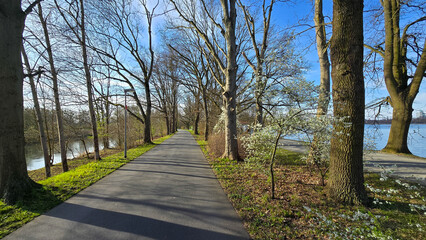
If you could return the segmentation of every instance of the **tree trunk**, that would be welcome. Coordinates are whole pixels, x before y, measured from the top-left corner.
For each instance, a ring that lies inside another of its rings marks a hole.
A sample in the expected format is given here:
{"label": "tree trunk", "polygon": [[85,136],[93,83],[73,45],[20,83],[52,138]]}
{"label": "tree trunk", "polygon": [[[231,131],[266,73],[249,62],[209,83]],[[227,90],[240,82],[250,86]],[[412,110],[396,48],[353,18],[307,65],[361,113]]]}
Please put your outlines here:
{"label": "tree trunk", "polygon": [[80,44],[82,49],[82,53],[84,69],[86,81],[88,95],[88,99],[89,111],[91,120],[92,130],[94,145],[94,152],[95,160],[101,160],[99,152],[99,140],[97,126],[97,122],[94,107],[93,100],[92,81],[88,61],[87,51],[86,38],[85,23],[84,0],[80,0],[81,22],[81,40]]}
{"label": "tree trunk", "polygon": [[3,198],[6,203],[11,204],[22,198],[25,194],[30,192],[32,187],[36,185],[28,176],[26,163],[24,145],[25,147],[23,117],[23,73],[21,57],[22,41],[22,37],[25,21],[25,14],[21,9],[21,1],[8,0],[0,2],[0,81],[3,85],[0,89],[0,198]]}
{"label": "tree trunk", "polygon": [[145,123],[144,128],[144,132],[143,143],[145,144],[149,143],[152,144],[151,135],[151,115],[152,107],[151,98],[150,89],[149,85],[148,80],[145,80],[145,85],[146,103],[146,115],[144,123]]}
{"label": "tree trunk", "polygon": [[[262,95],[264,87],[263,86],[263,69],[261,65],[258,65],[258,68],[256,72],[256,89],[255,93],[256,109],[256,123],[261,125],[263,126],[264,125],[263,120],[263,103],[262,99],[263,97]],[[257,64],[263,64],[263,60],[259,63]]]}
{"label": "tree trunk", "polygon": [[66,142],[64,131],[62,116],[62,112],[59,97],[58,81],[57,72],[55,67],[51,45],[46,20],[44,19],[41,5],[39,2],[38,7],[38,15],[43,29],[45,40],[46,45],[46,49],[48,56],[51,73],[53,86],[52,91],[53,89],[55,106],[56,117],[58,129],[58,133],[60,148],[62,168],[63,168],[63,172],[67,172],[69,168],[68,167],[65,142]]}
{"label": "tree trunk", "polygon": [[[320,66],[320,90],[318,99],[317,116],[318,118],[327,114],[330,97],[330,65],[328,57],[327,44],[325,25],[323,13],[323,0],[315,0],[315,9],[314,20],[315,24],[316,40],[317,52],[319,60]],[[318,140],[317,133],[314,134],[313,140],[310,147],[309,160],[317,157],[315,153],[318,149]]]}
{"label": "tree trunk", "polygon": [[209,137],[209,119],[208,102],[206,90],[207,89],[203,88],[203,96],[202,94],[203,99],[205,115],[205,127],[204,136],[204,140],[207,141]]}
{"label": "tree trunk", "polygon": [[31,67],[29,62],[28,57],[24,48],[22,48],[22,54],[26,68],[27,68],[30,85],[34,104],[34,106],[36,113],[36,118],[38,126],[41,144],[44,158],[45,168],[45,172],[46,178],[51,177],[50,160],[47,144],[47,140],[45,132],[43,120],[39,103],[36,87],[34,81],[34,77],[32,76]]}
{"label": "tree trunk", "polygon": [[[400,30],[400,18],[401,0],[383,0],[382,4],[384,12],[385,26],[385,49],[383,54],[384,58],[384,75],[386,86],[390,96],[393,109],[393,117],[388,142],[383,151],[394,153],[406,153],[411,154],[407,145],[407,139],[411,122],[413,109],[412,105],[417,95],[426,70],[426,40],[424,43],[421,55],[418,59],[413,78],[408,76],[407,67],[407,63],[409,59],[407,56],[408,28],[417,22],[426,21],[426,16],[406,25],[401,36]],[[419,46],[414,52],[421,49]]]}
{"label": "tree trunk", "polygon": [[317,114],[319,116],[327,114],[328,107],[330,98],[330,65],[328,57],[327,44],[325,25],[323,13],[323,0],[315,0],[315,14],[314,18],[316,35],[317,55],[318,54],[320,66],[320,89],[318,105]]}
{"label": "tree trunk", "polygon": [[410,125],[412,118],[412,104],[404,104],[404,102],[392,102],[393,108],[393,113],[390,131],[388,140],[387,144],[383,150],[383,151],[393,153],[404,153],[411,154],[410,149],[409,151],[407,141],[409,130]]}
{"label": "tree trunk", "polygon": [[337,201],[359,204],[366,202],[366,192],[364,187],[363,166],[363,146],[364,124],[364,104],[365,100],[363,72],[363,0],[333,0],[333,36],[330,49],[331,53],[333,88],[333,98],[334,116],[340,120],[335,121],[331,143],[330,162],[329,197]]}
{"label": "tree trunk", "polygon": [[231,160],[238,160],[239,158],[238,154],[237,131],[236,99],[236,95],[237,87],[236,83],[237,79],[237,71],[238,67],[236,59],[237,54],[236,39],[236,9],[236,4],[235,0],[221,0],[222,7],[224,18],[223,16],[223,21],[226,30],[225,33],[226,47],[227,51],[226,54],[227,62],[225,74],[226,83],[224,87],[223,97],[225,110],[225,151],[222,157],[228,158]]}
{"label": "tree trunk", "polygon": [[200,93],[198,89],[198,92],[195,97],[197,98],[196,101],[196,114],[194,124],[194,134],[199,135],[199,131],[198,128],[199,130],[200,113]]}

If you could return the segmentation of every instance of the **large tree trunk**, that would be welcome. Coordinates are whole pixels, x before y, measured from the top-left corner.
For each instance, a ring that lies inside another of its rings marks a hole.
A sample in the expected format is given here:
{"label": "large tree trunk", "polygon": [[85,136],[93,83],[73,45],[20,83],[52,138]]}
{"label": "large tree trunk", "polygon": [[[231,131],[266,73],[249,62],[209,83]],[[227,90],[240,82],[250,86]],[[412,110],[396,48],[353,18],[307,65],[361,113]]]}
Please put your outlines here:
{"label": "large tree trunk", "polygon": [[86,40],[85,21],[84,0],[80,0],[81,22],[81,40],[80,44],[82,49],[82,53],[84,69],[86,81],[88,96],[88,100],[89,110],[91,121],[92,130],[94,145],[94,149],[95,153],[94,154],[95,160],[100,160],[99,147],[99,140],[97,127],[97,123],[94,106],[93,101],[93,97],[92,82],[89,65],[88,61],[87,50]]}
{"label": "large tree trunk", "polygon": [[384,59],[384,75],[386,86],[390,96],[393,109],[393,116],[388,143],[382,151],[396,153],[411,153],[408,148],[407,143],[407,139],[413,111],[412,104],[419,91],[420,85],[424,77],[426,66],[426,40],[424,43],[423,49],[412,79],[408,76],[407,67],[408,58],[407,57],[408,28],[418,22],[425,21],[426,17],[421,18],[407,25],[404,29],[402,37],[400,31],[400,0],[384,0],[382,3],[384,12],[385,24],[385,44]]}
{"label": "large tree trunk", "polygon": [[410,149],[409,151],[407,141],[409,130],[410,125],[412,118],[412,104],[408,104],[403,102],[399,102],[393,101],[392,103],[393,109],[393,113],[390,131],[388,141],[383,151],[387,152],[396,153],[404,153],[411,154]]}
{"label": "large tree trunk", "polygon": [[236,33],[236,4],[235,0],[221,0],[223,12],[223,21],[226,30],[225,35],[227,53],[227,64],[225,72],[226,83],[224,87],[223,95],[225,116],[225,150],[223,157],[229,158],[231,160],[238,160],[239,158],[238,154],[237,131],[236,97],[237,85],[236,86],[237,76],[237,71],[238,67],[236,59],[237,54],[236,39],[235,31]]}
{"label": "large tree trunk", "polygon": [[28,177],[24,146],[25,147],[23,117],[23,73],[21,57],[22,41],[22,37],[25,21],[25,14],[21,9],[21,1],[9,0],[0,2],[0,82],[2,85],[0,89],[0,198],[3,198],[6,203],[13,203],[23,197],[25,193],[30,192],[35,183]]}
{"label": "large tree trunk", "polygon": [[330,49],[331,53],[333,88],[333,98],[334,116],[342,120],[335,121],[331,143],[330,164],[329,193],[329,197],[337,201],[357,204],[365,202],[366,198],[366,192],[364,187],[363,166],[363,146],[364,124],[364,109],[365,95],[364,90],[363,67],[363,0],[333,0],[333,36]]}
{"label": "large tree trunk", "polygon": [[50,39],[47,26],[47,23],[43,16],[42,7],[40,3],[38,5],[38,14],[43,30],[45,38],[46,49],[48,56],[51,73],[53,86],[52,91],[53,89],[54,96],[55,108],[58,131],[59,142],[60,146],[61,160],[63,171],[64,172],[68,171],[68,166],[66,152],[66,147],[65,142],[66,142],[62,117],[62,112],[59,97],[58,80],[57,73],[54,62],[52,49],[51,46]]}
{"label": "large tree trunk", "polygon": [[34,78],[31,71],[31,67],[29,62],[28,57],[24,48],[22,48],[22,54],[24,61],[24,63],[26,67],[28,72],[28,76],[30,84],[33,100],[34,106],[36,113],[36,119],[38,126],[41,144],[44,158],[45,168],[45,172],[46,178],[51,177],[50,159],[47,144],[47,140],[45,132],[43,120],[42,116],[39,102],[36,87],[34,82]]}

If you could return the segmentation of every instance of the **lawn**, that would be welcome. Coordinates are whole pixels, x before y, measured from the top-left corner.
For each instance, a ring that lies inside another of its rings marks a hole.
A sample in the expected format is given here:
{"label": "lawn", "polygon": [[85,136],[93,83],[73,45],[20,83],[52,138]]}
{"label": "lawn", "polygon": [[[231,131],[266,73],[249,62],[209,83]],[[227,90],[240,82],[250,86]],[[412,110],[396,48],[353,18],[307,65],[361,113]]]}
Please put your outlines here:
{"label": "lawn", "polygon": [[[69,162],[72,167],[70,171],[53,176],[47,179],[38,181],[40,187],[36,188],[21,201],[14,205],[7,205],[0,200],[0,238],[4,237],[41,214],[56,206],[114,171],[130,161],[138,157],[170,137],[169,135],[155,140],[153,144],[147,144],[134,148],[128,150],[127,155],[127,159],[124,159],[122,151],[105,157],[100,161],[95,161],[88,159],[81,159]],[[40,174],[33,174],[33,177],[40,177]]]}

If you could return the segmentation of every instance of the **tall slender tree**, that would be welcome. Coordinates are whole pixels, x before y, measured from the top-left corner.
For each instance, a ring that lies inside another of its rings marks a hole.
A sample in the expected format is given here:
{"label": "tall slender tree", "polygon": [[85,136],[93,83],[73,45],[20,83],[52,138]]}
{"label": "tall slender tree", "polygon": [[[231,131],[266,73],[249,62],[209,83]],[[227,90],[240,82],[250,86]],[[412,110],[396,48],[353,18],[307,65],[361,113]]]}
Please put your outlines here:
{"label": "tall slender tree", "polygon": [[262,3],[262,17],[263,21],[262,36],[261,42],[257,42],[257,37],[258,33],[256,27],[256,23],[252,15],[247,7],[239,0],[238,1],[238,5],[242,8],[244,15],[245,22],[252,42],[252,47],[255,53],[255,62],[251,61],[244,53],[243,55],[247,62],[252,69],[254,73],[256,81],[255,82],[255,94],[256,116],[256,123],[263,125],[263,99],[267,84],[267,80],[266,75],[264,68],[265,61],[267,48],[270,42],[268,38],[270,38],[270,33],[272,12],[274,5],[276,2],[275,0],[271,0],[267,5],[265,0]]}
{"label": "tall slender tree", "polygon": [[44,127],[44,123],[41,111],[37,92],[32,69],[27,55],[24,47],[23,46],[22,53],[22,54],[25,66],[27,70],[27,75],[29,79],[30,86],[33,99],[34,107],[36,114],[36,119],[39,131],[40,139],[41,144],[44,158],[45,168],[45,173],[46,177],[50,177],[51,175],[50,160],[49,153],[47,145],[47,140],[45,131]]}
{"label": "tall slender tree", "polygon": [[29,192],[36,184],[28,177],[24,145],[25,147],[23,116],[23,74],[21,54],[23,40],[22,36],[26,17],[40,0],[33,2],[24,12],[21,7],[21,1],[11,0],[4,0],[0,2],[0,82],[2,86],[0,89],[0,198],[4,199],[6,203],[13,203],[24,196],[24,194]]}
{"label": "tall slender tree", "polygon": [[52,81],[52,88],[54,96],[55,108],[57,124],[60,149],[62,167],[64,172],[68,171],[68,167],[66,149],[66,143],[62,113],[61,105],[59,97],[58,74],[55,65],[51,43],[47,23],[47,19],[43,15],[43,8],[40,2],[38,5],[38,16],[43,29],[45,43],[46,51],[48,55],[48,60],[50,68],[50,73]]}
{"label": "tall slender tree", "polygon": [[97,122],[94,105],[93,96],[93,83],[90,70],[89,61],[87,41],[86,23],[85,0],[72,1],[68,2],[68,0],[64,2],[69,5],[69,10],[71,11],[67,11],[62,7],[61,7],[57,0],[54,0],[55,4],[58,10],[66,24],[71,31],[74,35],[77,40],[76,41],[79,45],[81,49],[81,54],[86,83],[89,111],[91,122],[93,139],[94,143],[94,156],[96,160],[100,160],[99,147],[99,140],[97,126]]}
{"label": "tall slender tree", "polygon": [[366,199],[366,194],[364,186],[363,167],[363,146],[364,124],[364,104],[365,100],[363,70],[363,0],[333,0],[333,36],[331,41],[330,52],[332,67],[332,73],[333,82],[332,86],[334,115],[338,120],[334,122],[331,143],[330,162],[329,195],[334,200],[351,203],[363,203]]}

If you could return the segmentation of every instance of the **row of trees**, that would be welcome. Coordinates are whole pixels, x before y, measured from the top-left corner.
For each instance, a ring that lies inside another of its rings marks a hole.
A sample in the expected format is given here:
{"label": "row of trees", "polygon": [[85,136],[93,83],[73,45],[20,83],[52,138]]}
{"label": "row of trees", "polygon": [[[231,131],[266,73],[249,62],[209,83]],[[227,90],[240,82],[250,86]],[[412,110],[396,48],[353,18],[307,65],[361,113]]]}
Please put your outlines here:
{"label": "row of trees", "polygon": [[[237,139],[238,135],[237,116],[254,113],[252,122],[264,126],[272,122],[275,115],[283,112],[290,105],[308,115],[316,110],[318,117],[327,115],[330,96],[330,64],[333,83],[333,115],[342,121],[335,121],[330,154],[331,171],[329,188],[331,196],[347,202],[361,202],[365,200],[362,173],[363,130],[364,122],[364,88],[363,65],[364,58],[363,1],[335,0],[333,6],[332,38],[328,42],[321,0],[316,0],[314,17],[317,47],[321,70],[321,82],[319,91],[309,90],[311,85],[302,78],[307,68],[303,58],[297,53],[294,43],[295,35],[272,24],[275,6],[284,1],[200,0],[170,0],[165,4],[155,1],[137,0],[88,1],[80,0],[29,1],[27,10],[22,11],[20,1],[7,1],[0,4],[1,31],[0,46],[2,51],[0,75],[5,86],[0,94],[9,102],[1,105],[2,117],[1,126],[0,195],[12,203],[33,185],[26,173],[23,151],[22,92],[23,73],[21,55],[25,66],[25,75],[30,86],[42,144],[46,142],[45,130],[38,98],[42,95],[41,86],[45,86],[53,98],[64,171],[67,170],[65,142],[67,137],[63,125],[63,108],[72,108],[73,104],[84,105],[88,112],[95,149],[95,158],[100,161],[98,127],[109,129],[112,106],[123,108],[144,126],[143,143],[151,142],[153,128],[151,121],[153,112],[161,113],[168,134],[177,130],[179,117],[182,125],[193,126],[196,133],[203,118],[205,127],[203,131],[207,140],[216,122],[224,131],[225,150],[222,156],[234,160],[239,160]],[[424,16],[407,24],[401,39],[399,30],[400,1],[382,1],[386,36],[394,36],[391,40],[386,39],[384,48],[379,44],[365,47],[385,57],[384,66],[385,77],[395,114],[392,129],[405,129],[394,125],[407,125],[408,116],[401,118],[401,111],[411,113],[413,101],[423,78],[426,64],[424,49],[420,47],[412,54],[407,53],[411,39],[418,43],[418,38],[410,38],[409,28],[424,20]],[[391,131],[392,139],[386,148],[396,151],[408,151],[405,132],[397,136]],[[305,86],[305,94],[319,99],[315,105],[306,102],[298,105],[294,100],[298,98],[292,90],[296,85]],[[123,89],[132,89],[131,97],[135,107],[127,108],[123,103]],[[162,24],[154,26],[156,19],[162,19]],[[389,67],[391,65],[393,77],[389,78]],[[328,46],[330,50],[331,65],[328,59]],[[402,109],[396,102],[409,107]],[[406,69],[410,63],[414,72]],[[402,75],[404,80],[395,80]]]}

